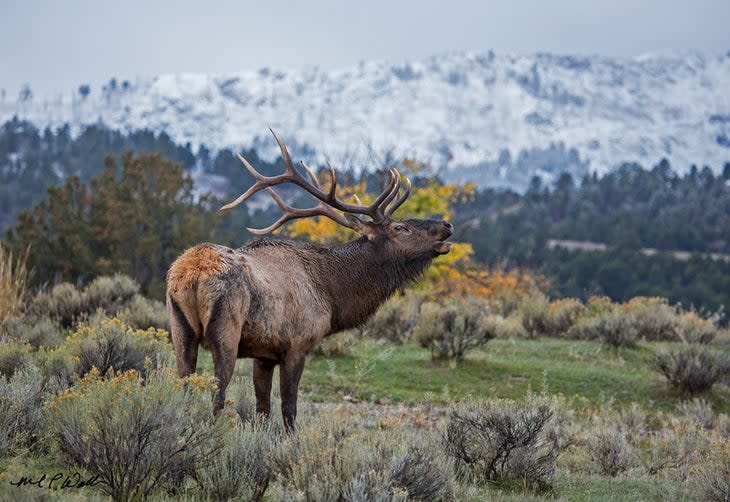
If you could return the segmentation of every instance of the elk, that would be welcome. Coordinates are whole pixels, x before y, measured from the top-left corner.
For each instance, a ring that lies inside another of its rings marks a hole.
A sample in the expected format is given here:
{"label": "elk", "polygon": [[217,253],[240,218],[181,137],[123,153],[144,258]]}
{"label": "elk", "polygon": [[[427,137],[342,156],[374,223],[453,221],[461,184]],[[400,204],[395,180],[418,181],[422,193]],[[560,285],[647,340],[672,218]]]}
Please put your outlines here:
{"label": "elk", "polygon": [[[453,227],[449,222],[424,219],[394,220],[392,215],[410,194],[411,183],[394,169],[389,170],[383,191],[368,205],[346,203],[336,197],[337,181],[335,170],[330,166],[330,187],[325,189],[310,168],[302,161],[308,180],[294,166],[284,143],[272,130],[285,166],[285,173],[268,177],[262,175],[241,156],[237,157],[255,180],[254,185],[220,210],[234,208],[264,188],[284,213],[275,223],[265,229],[249,229],[253,234],[264,235],[297,218],[324,216],[360,234],[360,238],[341,245],[319,245],[288,240],[258,238],[237,249],[206,243],[187,249],[171,266],[167,275],[166,301],[178,371],[183,378],[195,371],[199,345],[211,351],[219,388],[214,401],[214,414],[218,414],[224,406],[226,388],[231,378],[237,358],[253,358],[253,376],[257,413],[268,416],[271,408],[270,397],[274,367],[279,364],[281,409],[286,429],[293,429],[296,417],[298,387],[307,353],[324,338],[334,333],[361,325],[392,295],[407,283],[419,277],[435,257],[449,252]],[[286,183],[295,184],[320,202],[315,207],[300,209],[289,206],[272,187]]]}

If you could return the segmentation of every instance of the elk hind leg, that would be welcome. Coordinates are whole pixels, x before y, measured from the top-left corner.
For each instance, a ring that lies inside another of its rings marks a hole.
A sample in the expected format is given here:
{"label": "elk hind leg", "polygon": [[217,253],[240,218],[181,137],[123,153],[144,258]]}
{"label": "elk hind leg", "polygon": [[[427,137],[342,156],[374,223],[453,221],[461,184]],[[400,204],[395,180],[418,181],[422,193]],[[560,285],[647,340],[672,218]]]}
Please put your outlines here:
{"label": "elk hind leg", "polygon": [[198,352],[199,338],[191,326],[179,305],[171,296],[167,296],[167,301],[168,317],[169,315],[171,333],[179,376],[184,377],[188,376],[196,371],[197,360]]}
{"label": "elk hind leg", "polygon": [[214,365],[214,371],[218,384],[218,393],[214,402],[214,414],[218,415],[225,405],[225,394],[227,387],[231,380],[236,362],[242,322],[240,317],[234,316],[232,308],[221,308],[225,301],[221,298],[214,309],[205,331],[205,337],[211,349]]}

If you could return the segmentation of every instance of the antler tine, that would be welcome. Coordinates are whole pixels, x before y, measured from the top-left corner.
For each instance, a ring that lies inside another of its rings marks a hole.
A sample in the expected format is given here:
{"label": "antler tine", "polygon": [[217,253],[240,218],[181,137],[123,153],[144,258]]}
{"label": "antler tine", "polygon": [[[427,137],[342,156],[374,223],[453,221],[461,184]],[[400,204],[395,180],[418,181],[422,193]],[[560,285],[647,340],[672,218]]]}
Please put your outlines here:
{"label": "antler tine", "polygon": [[328,191],[328,200],[336,201],[336,195],[337,181],[336,172],[333,166],[328,162],[327,162],[329,169],[331,181],[331,185]]}
{"label": "antler tine", "polygon": [[405,189],[403,193],[385,212],[386,216],[390,217],[405,201],[409,197],[412,186],[410,179],[406,176],[404,176],[405,182],[404,181]]}
{"label": "antler tine", "polygon": [[388,196],[392,192],[393,188],[397,181],[396,176],[392,168],[388,172],[390,178],[387,184],[381,193],[376,199],[373,204],[374,207],[379,208],[381,207],[383,202]]}
{"label": "antler tine", "polygon": [[277,229],[290,220],[313,216],[324,216],[329,218],[341,225],[356,230],[356,228],[344,217],[332,210],[332,208],[322,203],[312,208],[301,209],[291,207],[280,197],[276,191],[269,187],[267,191],[282,210],[283,214],[277,221],[268,227],[262,229],[258,229],[247,227],[250,232],[260,236],[271,232]]}
{"label": "antler tine", "polygon": [[389,214],[386,209],[391,202],[399,192],[401,180],[400,173],[395,169],[391,169],[390,171],[394,181],[390,190],[382,201],[381,205],[379,207],[383,213],[383,217],[387,217]]}
{"label": "antler tine", "polygon": [[290,175],[298,174],[295,169],[288,151],[284,143],[277,135],[272,128],[268,128],[274,137],[280,149],[282,155],[282,159],[285,165],[286,171]]}
{"label": "antler tine", "polygon": [[259,173],[243,156],[238,153],[235,153],[238,159],[246,169],[254,178],[257,181],[249,189],[233,201],[223,206],[219,210],[221,211],[233,208],[246,200],[252,195],[266,186],[266,180],[269,179]]}
{"label": "antler tine", "polygon": [[236,153],[236,156],[238,159],[252,176],[257,180],[261,180],[265,177],[259,173],[240,153]]}
{"label": "antler tine", "polygon": [[303,161],[300,161],[300,164],[305,170],[316,187],[321,189],[321,185],[316,175],[312,169]]}
{"label": "antler tine", "polygon": [[244,202],[254,194],[263,189],[275,185],[288,182],[294,183],[303,188],[317,198],[321,200],[321,195],[324,194],[319,183],[311,170],[305,164],[305,169],[312,179],[312,184],[308,183],[296,170],[294,167],[287,149],[283,141],[278,137],[271,127],[270,129],[281,151],[283,161],[285,165],[285,174],[268,177],[263,175],[256,170],[244,157],[237,153],[237,157],[249,173],[253,176],[256,181],[249,189],[233,201],[221,207],[220,211],[230,209]]}

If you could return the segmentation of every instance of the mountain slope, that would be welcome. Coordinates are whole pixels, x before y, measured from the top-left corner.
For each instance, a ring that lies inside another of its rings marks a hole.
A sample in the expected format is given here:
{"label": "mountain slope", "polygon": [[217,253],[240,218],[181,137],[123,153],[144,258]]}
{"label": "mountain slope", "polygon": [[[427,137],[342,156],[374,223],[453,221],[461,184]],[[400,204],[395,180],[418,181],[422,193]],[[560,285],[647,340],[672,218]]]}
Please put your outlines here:
{"label": "mountain slope", "polygon": [[[342,166],[364,167],[390,156],[412,155],[436,165],[448,165],[454,172],[488,184],[522,185],[533,173],[548,175],[554,164],[568,165],[576,175],[588,169],[604,173],[622,161],[635,161],[649,166],[665,156],[680,172],[693,163],[710,165],[717,171],[730,155],[730,55],[707,55],[696,53],[646,56],[632,59],[546,55],[518,56],[489,53],[450,54],[399,65],[371,62],[328,72],[315,68],[285,71],[266,69],[221,75],[166,75],[129,82],[110,81],[103,89],[69,93],[52,98],[3,99],[0,103],[0,121],[18,115],[44,127],[70,123],[73,129],[100,121],[114,129],[128,131],[144,128],[167,132],[174,140],[213,147],[256,147],[266,159],[278,155],[266,127],[271,126],[281,133],[296,156],[319,162],[329,159]],[[515,169],[526,171],[511,179]]]}

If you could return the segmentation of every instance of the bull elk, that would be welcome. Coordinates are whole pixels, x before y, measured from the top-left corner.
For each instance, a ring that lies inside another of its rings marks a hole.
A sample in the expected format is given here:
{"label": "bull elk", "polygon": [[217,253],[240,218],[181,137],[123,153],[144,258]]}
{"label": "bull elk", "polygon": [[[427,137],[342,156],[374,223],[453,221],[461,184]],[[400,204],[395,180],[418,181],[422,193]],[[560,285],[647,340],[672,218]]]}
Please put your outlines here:
{"label": "bull elk", "polygon": [[[255,179],[255,184],[235,200],[220,209],[230,209],[242,203],[261,190],[266,190],[283,212],[282,216],[268,228],[248,230],[259,235],[267,234],[294,219],[321,215],[359,233],[362,237],[342,245],[318,245],[289,240],[255,239],[237,250],[205,242],[185,251],[171,266],[168,273],[166,301],[179,375],[186,376],[195,371],[199,344],[211,351],[219,387],[213,410],[218,414],[224,406],[226,390],[237,358],[254,358],[253,375],[257,413],[270,414],[270,396],[274,367],[280,365],[281,412],[287,429],[294,428],[298,387],[307,353],[326,336],[363,324],[387,298],[424,271],[436,256],[450,252],[449,238],[454,228],[449,222],[423,219],[393,220],[392,215],[410,194],[411,183],[394,169],[390,170],[384,189],[370,205],[345,203],[336,196],[337,182],[335,170],[330,167],[331,184],[326,190],[308,166],[301,162],[309,180],[297,171],[282,140],[272,131],[281,151],[286,170],[284,174],[268,177],[261,175],[239,154],[239,160]],[[314,208],[300,209],[289,206],[272,187],[285,183],[295,184],[320,202]]]}

